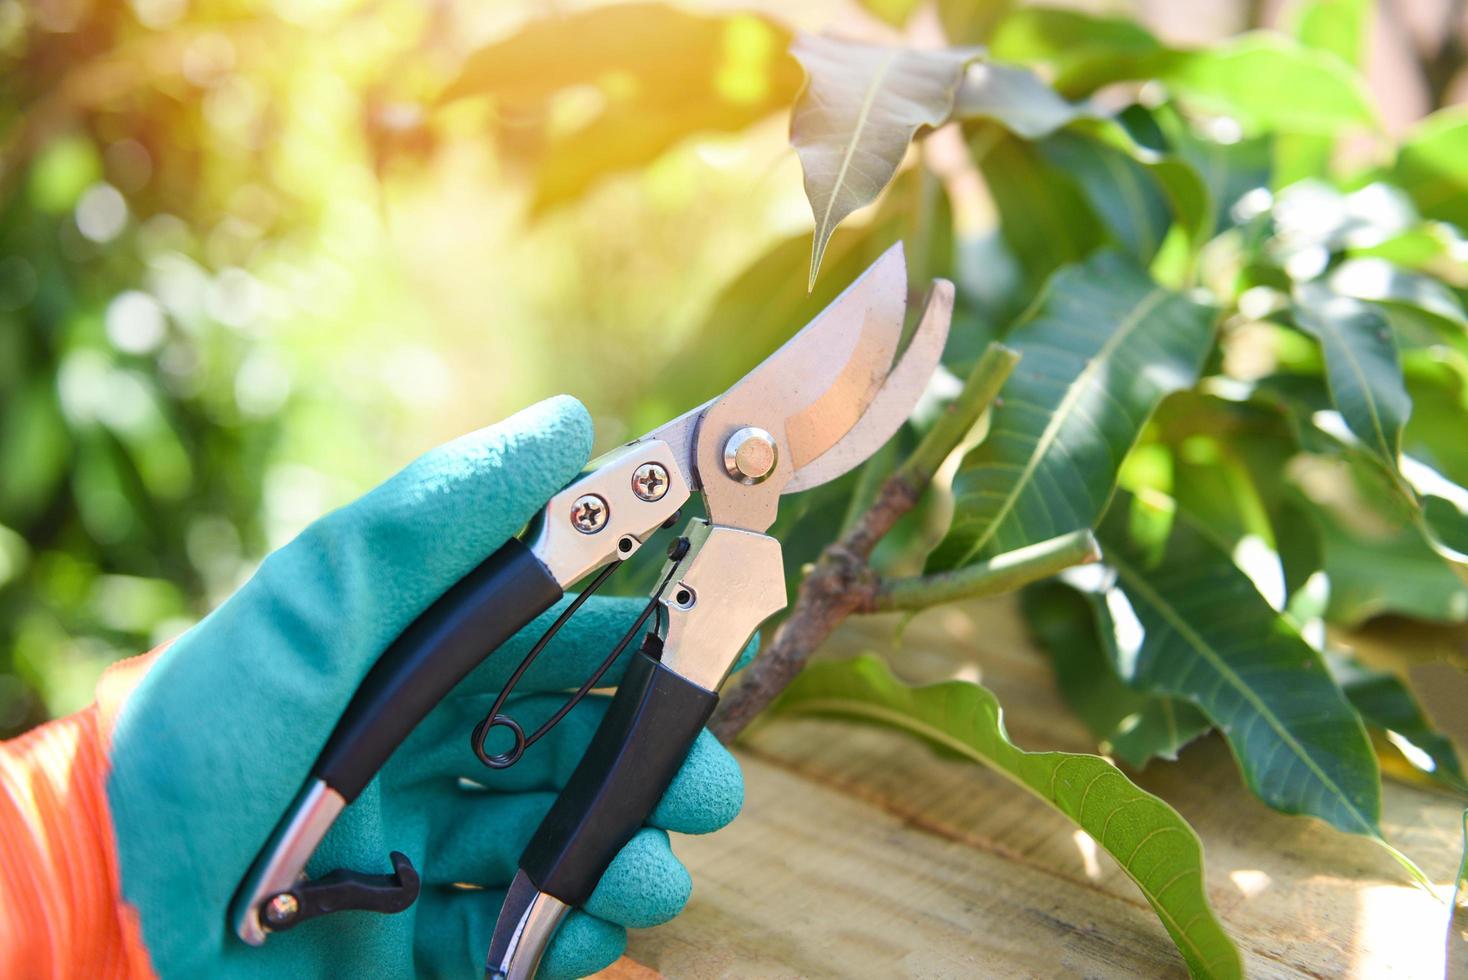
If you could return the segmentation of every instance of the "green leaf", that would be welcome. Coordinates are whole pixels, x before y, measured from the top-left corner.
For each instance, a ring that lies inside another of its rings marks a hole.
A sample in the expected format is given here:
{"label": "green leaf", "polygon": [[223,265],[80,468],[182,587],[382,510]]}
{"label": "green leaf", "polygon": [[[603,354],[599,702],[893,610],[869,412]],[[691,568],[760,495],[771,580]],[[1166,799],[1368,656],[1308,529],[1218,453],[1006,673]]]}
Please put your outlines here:
{"label": "green leaf", "polygon": [[990,52],[997,60],[1047,64],[1053,73],[1055,87],[1067,96],[1085,95],[1112,81],[1144,77],[1164,50],[1157,38],[1130,18],[1097,16],[1066,8],[1029,6],[1014,11],[1001,22],[993,37]]}
{"label": "green leaf", "polygon": [[1400,454],[1402,432],[1412,408],[1405,386],[1392,333],[1384,316],[1366,303],[1319,288],[1307,286],[1296,291],[1293,309],[1297,325],[1320,341],[1325,357],[1327,380],[1332,400],[1350,430],[1389,470],[1395,472]]}
{"label": "green leaf", "polygon": [[1213,339],[1213,311],[1154,284],[1133,261],[1115,252],[1102,252],[1055,275],[1033,313],[1016,327],[1008,340],[1024,357],[1002,391],[987,438],[964,459],[954,480],[955,512],[950,530],[929,561],[930,568],[949,568],[1094,524],[1113,493],[1122,458],[1136,441],[1146,421],[1164,394],[1191,386]]}
{"label": "green leaf", "polygon": [[1423,216],[1453,223],[1462,229],[1468,229],[1468,107],[1459,106],[1440,110],[1423,121],[1403,143],[1391,174],[1391,181],[1407,191]]}
{"label": "green leaf", "polygon": [[1340,294],[1372,302],[1383,308],[1398,337],[1398,343],[1404,346],[1429,346],[1435,343],[1446,343],[1468,356],[1468,320],[1461,302],[1443,282],[1430,276],[1402,268],[1382,258],[1363,257],[1344,260],[1330,273],[1329,286]]}
{"label": "green leaf", "polygon": [[1374,6],[1372,0],[1307,0],[1294,8],[1291,33],[1308,47],[1333,54],[1349,65],[1359,68],[1364,52]]}
{"label": "green leaf", "polygon": [[1432,726],[1406,685],[1394,675],[1366,669],[1348,660],[1334,665],[1333,672],[1347,698],[1368,724],[1405,742],[1414,752],[1403,750],[1409,762],[1445,786],[1461,793],[1468,793],[1468,787],[1459,758],[1451,740]]}
{"label": "green leaf", "polygon": [[1232,117],[1249,133],[1276,131],[1332,134],[1349,125],[1373,125],[1375,121],[1370,99],[1360,78],[1334,56],[1304,46],[1284,36],[1267,31],[1245,34],[1217,46],[1174,54],[1160,75],[1185,103],[1204,113]]}
{"label": "green leaf", "polygon": [[1165,802],[1133,785],[1115,766],[1096,756],[1057,752],[1027,752],[1012,745],[1004,729],[1001,708],[991,693],[977,685],[957,680],[914,689],[896,680],[881,660],[869,655],[851,661],[817,664],[806,669],[783,693],[773,709],[776,713],[836,716],[888,726],[916,736],[946,752],[989,766],[1057,809],[1093,837],[1141,889],[1195,977],[1240,977],[1243,973],[1237,950],[1211,911],[1205,893],[1201,845],[1191,827]]}
{"label": "green leaf", "polygon": [[1248,137],[1227,144],[1202,137],[1171,107],[1165,106],[1150,115],[1132,113],[1133,118],[1150,119],[1165,136],[1166,143],[1176,157],[1190,165],[1202,181],[1213,209],[1202,229],[1194,237],[1202,239],[1236,226],[1235,208],[1244,197],[1257,189],[1270,187],[1274,163],[1274,140],[1271,136]]}
{"label": "green leaf", "polygon": [[[535,191],[532,209],[536,213],[577,198],[604,175],[636,169],[650,162],[687,137],[700,132],[736,132],[790,104],[799,86],[799,70],[786,54],[790,33],[771,19],[747,13],[703,16],[658,3],[636,3],[595,8],[533,20],[515,35],[472,52],[440,98],[441,103],[478,95],[492,98],[506,122],[502,136],[524,141],[526,130],[541,126],[545,132],[529,142]],[[578,97],[589,117],[569,130],[551,123],[557,106]]]}
{"label": "green leaf", "polygon": [[1102,751],[1119,757],[1138,770],[1156,757],[1174,761],[1182,748],[1212,727],[1204,715],[1188,702],[1144,694],[1127,686],[1116,675],[1099,636],[1089,597],[1056,581],[1027,587],[1021,594],[1021,607],[1033,633],[1051,656],[1062,697],[1097,739]]}
{"label": "green leaf", "polygon": [[[1072,133],[1055,133],[1039,145],[1041,156],[1071,176],[1079,185],[1096,214],[1101,218],[1117,244],[1140,263],[1147,264],[1156,254],[1173,219],[1167,198],[1149,169],[1122,151]],[[1191,169],[1176,161],[1170,161],[1168,173],[1176,175]],[[1201,212],[1195,197],[1192,207]]]}
{"label": "green leaf", "polygon": [[[1359,72],[1375,3],[1370,0],[1306,0],[1295,6],[1289,33],[1307,47],[1336,56]],[[1275,185],[1282,188],[1303,178],[1324,176],[1330,172],[1337,141],[1334,134],[1312,133],[1286,133],[1280,135],[1275,147]]]}
{"label": "green leaf", "polygon": [[949,118],[966,65],[977,55],[974,51],[913,51],[850,42],[802,33],[790,50],[806,71],[806,84],[793,110],[790,137],[804,170],[806,194],[816,223],[808,286],[812,290],[826,247],[836,226],[855,210],[873,202],[892,179],[918,130],[939,126]]}
{"label": "green leaf", "polygon": [[937,0],[938,15],[945,35],[953,45],[979,45],[988,41],[997,22],[1014,6],[1015,0]]}
{"label": "green leaf", "polygon": [[[1046,161],[1035,144],[1018,138],[996,124],[979,127],[969,144],[1000,215],[999,235],[1018,266],[1024,287],[1015,307],[1002,311],[1016,316],[1030,297],[1041,291],[1050,277],[1061,267],[1082,260],[1106,243],[1106,232],[1077,182],[1058,167]],[[995,275],[988,270],[983,279]]]}
{"label": "green leaf", "polygon": [[1319,532],[1324,570],[1331,585],[1326,617],[1330,622],[1350,627],[1382,614],[1397,614],[1430,621],[1453,623],[1468,620],[1468,588],[1437,555],[1378,466],[1366,467],[1364,456],[1355,468],[1343,460],[1306,481],[1306,490],[1343,493],[1337,500],[1317,500],[1304,509]]}
{"label": "green leaf", "polygon": [[903,26],[920,5],[921,0],[860,0],[860,5],[878,18],[886,23],[899,28]]}
{"label": "green leaf", "polygon": [[1083,104],[1071,104],[1029,69],[989,63],[976,64],[969,70],[957,92],[953,109],[954,117],[966,120],[993,119],[1017,135],[1030,140],[1040,139],[1079,119],[1102,117],[1096,110]]}
{"label": "green leaf", "polygon": [[1119,657],[1118,674],[1140,690],[1192,700],[1225,735],[1252,792],[1282,812],[1314,815],[1345,831],[1380,839],[1380,785],[1377,761],[1359,717],[1327,673],[1320,657],[1260,594],[1229,557],[1181,516],[1175,522],[1160,555],[1152,556],[1134,540],[1128,529],[1131,498],[1119,498],[1100,528],[1107,562],[1116,571],[1115,591],[1107,597]]}

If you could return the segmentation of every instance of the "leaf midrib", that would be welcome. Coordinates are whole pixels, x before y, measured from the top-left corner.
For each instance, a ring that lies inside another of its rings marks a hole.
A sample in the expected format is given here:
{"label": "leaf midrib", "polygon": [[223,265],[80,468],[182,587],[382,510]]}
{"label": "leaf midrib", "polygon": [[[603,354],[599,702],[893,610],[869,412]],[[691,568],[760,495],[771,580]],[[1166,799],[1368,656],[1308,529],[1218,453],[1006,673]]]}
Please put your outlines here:
{"label": "leaf midrib", "polygon": [[895,51],[888,56],[874,76],[864,97],[850,141],[847,146],[817,231],[817,240],[822,241],[828,238],[830,217],[837,199],[843,189],[847,172],[868,120],[878,92],[885,77],[901,52]]}
{"label": "leaf midrib", "polygon": [[1038,466],[1059,434],[1060,430],[1089,384],[1094,374],[1107,364],[1115,350],[1142,322],[1157,304],[1169,296],[1168,290],[1154,287],[1136,304],[1069,387],[1047,425],[1011,491],[1007,494],[985,530],[968,549],[964,561],[980,553],[997,531],[1031,481]]}
{"label": "leaf midrib", "polygon": [[[1079,816],[1073,818],[1056,803],[1019,777],[967,743],[916,719],[879,705],[836,698],[820,698],[801,701],[795,708],[806,710],[864,715],[895,726],[908,729],[986,767],[1017,785],[1076,823],[1080,823]],[[1173,927],[1169,932],[1183,940],[1201,963],[1210,964],[1215,961],[1208,958],[1160,900],[1148,904]],[[1117,857],[1117,863],[1145,895],[1152,894],[1126,862]],[[1036,755],[1005,741],[1008,747],[1026,757]],[[1065,753],[1054,753],[1065,756],[1060,763],[1076,758],[1089,758]],[[1151,795],[1140,790],[1142,800]]]}
{"label": "leaf midrib", "polygon": [[1314,317],[1324,330],[1332,335],[1337,346],[1360,384],[1364,401],[1383,456],[1395,464],[1395,454],[1386,435],[1379,415],[1375,396],[1364,370],[1352,351],[1343,334],[1329,318],[1323,315]]}
{"label": "leaf midrib", "polygon": [[1201,656],[1214,667],[1227,683],[1249,702],[1286,745],[1330,792],[1339,799],[1365,830],[1365,835],[1381,841],[1380,834],[1342,790],[1314,761],[1273,712],[1192,627],[1184,618],[1125,561],[1113,552],[1108,555],[1108,561],[1167,621],[1170,626]]}

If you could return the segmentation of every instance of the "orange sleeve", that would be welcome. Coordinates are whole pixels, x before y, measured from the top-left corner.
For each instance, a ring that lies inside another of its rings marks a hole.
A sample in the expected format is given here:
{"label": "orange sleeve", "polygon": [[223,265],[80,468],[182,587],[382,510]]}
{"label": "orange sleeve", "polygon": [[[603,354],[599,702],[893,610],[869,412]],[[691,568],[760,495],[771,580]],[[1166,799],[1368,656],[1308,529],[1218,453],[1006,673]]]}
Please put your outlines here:
{"label": "orange sleeve", "polygon": [[86,976],[115,980],[141,980],[154,976],[142,939],[137,912],[121,900],[114,839],[105,785],[109,770],[108,751],[112,727],[123,702],[158,651],[109,667],[98,686],[96,703],[71,716],[53,721],[0,745],[0,976],[42,979]]}

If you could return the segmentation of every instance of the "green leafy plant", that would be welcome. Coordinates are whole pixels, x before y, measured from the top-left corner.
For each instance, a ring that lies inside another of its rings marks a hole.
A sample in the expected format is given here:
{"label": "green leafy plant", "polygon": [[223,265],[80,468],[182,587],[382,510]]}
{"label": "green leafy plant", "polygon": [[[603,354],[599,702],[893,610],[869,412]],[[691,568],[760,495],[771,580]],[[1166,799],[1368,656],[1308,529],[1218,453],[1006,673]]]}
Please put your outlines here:
{"label": "green leafy plant", "polygon": [[[911,691],[869,660],[801,667],[845,616],[885,609],[882,598],[900,589],[906,611],[991,591],[993,569],[1018,562],[1035,581],[1083,558],[1090,563],[1028,590],[1023,607],[1039,639],[1053,650],[1062,691],[1105,748],[1138,767],[1215,728],[1229,744],[1245,783],[1264,803],[1382,843],[1422,885],[1429,879],[1382,837],[1380,772],[1373,730],[1402,745],[1427,778],[1462,793],[1461,764],[1400,680],[1358,660],[1344,631],[1382,612],[1461,624],[1467,577],[1468,468],[1448,434],[1468,425],[1464,245],[1456,220],[1464,166],[1445,149],[1466,123],[1448,110],[1359,172],[1331,173],[1334,145],[1348,130],[1375,133],[1369,98],[1347,55],[1360,45],[1359,28],[1325,29],[1326,14],[1307,5],[1296,37],[1259,32],[1204,51],[1170,49],[1133,23],[1030,7],[999,21],[992,48],[904,49],[800,36],[791,49],[808,76],[790,119],[815,223],[809,282],[840,235],[881,235],[897,189],[868,228],[838,233],[840,221],[907,181],[939,186],[951,213],[987,209],[998,228],[974,235],[931,206],[907,235],[927,274],[950,274],[961,298],[949,367],[968,381],[902,465],[879,459],[835,544],[822,551],[768,652],[726,701],[716,727],[729,738],[773,700],[772,710],[832,713],[902,728],[1028,783],[996,725],[992,695],[964,681]],[[916,577],[891,578],[876,547],[931,488],[929,481],[975,425],[983,437],[963,453],[950,486],[954,515]],[[1149,893],[1192,973],[1220,977],[1238,972],[1237,955],[1202,956]],[[969,181],[936,164],[924,141],[966,146]],[[1060,542],[1095,532],[1096,553],[1066,552]],[[1181,854],[1163,860],[1176,875],[1193,873]],[[1111,769],[1118,792],[1139,792]],[[1088,815],[1059,807],[1084,827]]]}
{"label": "green leafy plant", "polygon": [[[1195,976],[1236,977],[1241,960],[1206,902],[1200,844],[1182,817],[1127,776],[1217,730],[1247,786],[1267,805],[1381,843],[1381,773],[1389,769],[1464,794],[1463,763],[1419,702],[1404,664],[1443,655],[1461,669],[1468,608],[1468,112],[1441,107],[1395,145],[1381,133],[1358,66],[1373,5],[1365,0],[1303,0],[1290,5],[1288,33],[1253,31],[1207,48],[1172,47],[1129,18],[1005,2],[934,0],[942,44],[910,0],[867,0],[871,12],[923,42],[906,45],[797,34],[773,16],[638,3],[552,13],[467,52],[453,17],[410,11],[392,42],[342,14],[340,51],[367,52],[343,71],[273,18],[179,26],[181,44],[106,8],[87,14],[71,33],[4,27],[0,55],[15,82],[0,170],[0,651],[0,731],[18,730],[72,704],[65,669],[45,659],[71,636],[89,664],[139,649],[208,607],[267,546],[266,463],[301,395],[265,411],[249,410],[247,365],[273,352],[270,340],[173,281],[214,296],[294,264],[324,239],[357,240],[360,223],[329,227],[338,178],[365,182],[407,172],[468,131],[523,188],[526,228],[555,223],[599,193],[652,168],[687,139],[788,122],[815,233],[783,238],[731,275],[702,325],[665,344],[662,380],[617,403],[637,432],[725,388],[896,239],[906,241],[911,282],[951,278],[958,298],[945,368],[928,408],[859,472],[785,502],[778,525],[795,602],[715,721],[727,740],[759,716],[812,712],[885,725],[1003,774],[1086,830],[1135,881]],[[805,665],[848,616],[902,612],[1011,591],[1051,660],[1060,692],[1096,740],[1097,755],[1025,752],[1008,741],[994,695],[968,680],[912,689],[871,658]],[[109,339],[108,307],[135,286],[164,307],[149,342]],[[125,222],[112,235],[78,236],[83,197],[126,195]],[[350,149],[305,163],[276,151],[301,131]],[[355,85],[360,119],[324,135],[318,120],[338,117],[343,78]],[[1455,70],[1448,45],[1424,67],[1439,105]],[[224,37],[252,96],[209,72]],[[346,412],[322,392],[308,429]],[[229,131],[222,148],[193,136],[205,126]],[[272,66],[306,64],[298,84]]]}

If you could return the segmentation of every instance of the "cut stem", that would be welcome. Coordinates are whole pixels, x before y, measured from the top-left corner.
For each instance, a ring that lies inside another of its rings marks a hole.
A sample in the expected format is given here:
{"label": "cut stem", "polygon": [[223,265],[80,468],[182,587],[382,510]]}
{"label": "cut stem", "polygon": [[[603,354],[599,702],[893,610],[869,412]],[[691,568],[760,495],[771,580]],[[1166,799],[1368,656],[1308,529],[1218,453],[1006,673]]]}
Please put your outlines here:
{"label": "cut stem", "polygon": [[1100,556],[1099,546],[1091,530],[1080,530],[1005,553],[987,561],[948,572],[882,581],[865,612],[917,611],[939,604],[1008,592],[1048,577],[1075,565],[1098,560]]}

